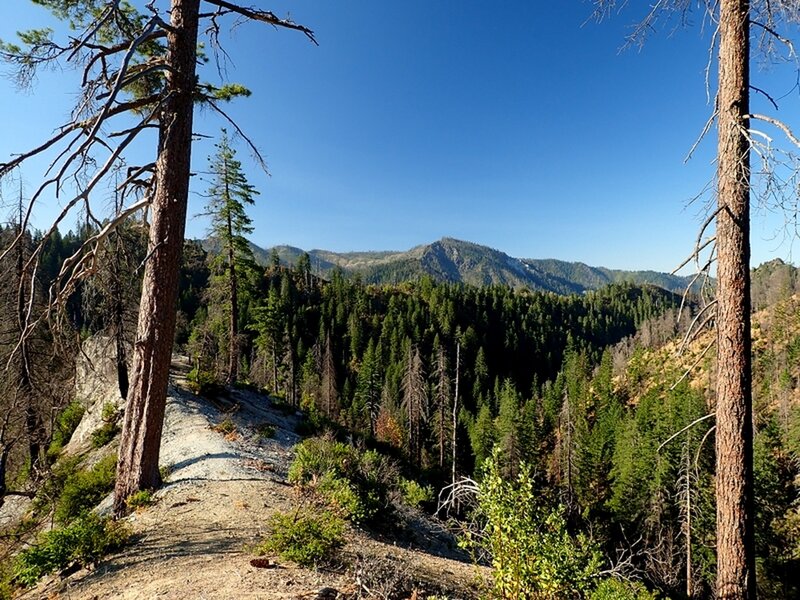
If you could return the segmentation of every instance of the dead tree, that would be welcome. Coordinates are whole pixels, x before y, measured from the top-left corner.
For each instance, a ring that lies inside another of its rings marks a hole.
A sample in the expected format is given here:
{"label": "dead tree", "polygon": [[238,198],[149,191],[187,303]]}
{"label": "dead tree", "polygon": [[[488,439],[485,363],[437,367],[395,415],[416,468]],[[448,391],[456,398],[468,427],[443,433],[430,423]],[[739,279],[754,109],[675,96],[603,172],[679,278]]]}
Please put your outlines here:
{"label": "dead tree", "polygon": [[[715,195],[716,207],[701,227],[694,250],[679,268],[692,261],[698,266],[698,278],[707,280],[710,269],[716,264],[716,289],[702,319],[696,319],[694,330],[687,333],[687,341],[709,324],[716,325],[717,365],[716,411],[717,572],[716,596],[722,600],[756,598],[753,487],[753,418],[751,368],[750,293],[750,196],[797,214],[795,159],[775,162],[776,157],[787,152],[775,148],[770,135],[752,128],[752,120],[759,120],[779,130],[790,146],[800,147],[800,141],[785,123],[770,117],[749,112],[751,93],[761,94],[777,109],[777,103],[766,92],[751,84],[749,64],[755,49],[764,56],[771,56],[783,50],[797,70],[797,58],[792,41],[780,31],[800,21],[797,3],[789,0],[704,0],[699,3],[716,30],[712,38],[712,58],[716,49],[718,84],[713,113],[701,135],[701,140],[716,122],[718,135]],[[682,19],[694,4],[686,0],[658,0],[634,31],[630,41],[641,42],[657,23],[676,15]],[[759,174],[760,190],[751,181],[751,154],[761,157],[763,166]],[[601,17],[618,4],[613,0],[596,0]],[[780,164],[790,171],[788,178],[781,179]],[[705,233],[713,224],[717,229],[711,236]]]}
{"label": "dead tree", "polygon": [[[189,183],[194,104],[201,103],[227,118],[219,103],[242,93],[242,87],[199,84],[196,75],[200,22],[207,19],[212,47],[217,47],[221,19],[227,15],[300,31],[314,42],[311,30],[262,9],[242,7],[226,0],[171,0],[168,9],[153,2],[141,2],[141,12],[131,3],[114,0],[42,0],[42,4],[73,27],[65,43],[56,42],[48,29],[31,32],[22,39],[23,47],[6,43],[0,44],[0,58],[16,66],[20,77],[29,82],[36,67],[51,64],[74,66],[81,75],[81,93],[71,121],[59,128],[54,136],[34,148],[0,164],[0,178],[32,157],[50,152],[56,156],[42,183],[30,199],[22,230],[26,229],[35,205],[52,192],[59,193],[75,184],[75,190],[45,236],[45,240],[76,208],[81,208],[100,228],[75,255],[67,260],[50,293],[51,306],[71,294],[77,281],[94,271],[97,247],[117,225],[132,214],[148,206],[150,222],[148,246],[116,481],[115,512],[123,512],[126,498],[135,491],[159,486],[158,459],[175,322],[179,266],[183,242]],[[95,217],[91,200],[113,169],[124,165],[125,150],[145,132],[157,132],[153,163],[127,167],[127,178],[117,187],[130,203],[103,226]],[[34,250],[27,263],[34,272],[42,247]],[[35,320],[28,317],[23,336],[30,332]]]}

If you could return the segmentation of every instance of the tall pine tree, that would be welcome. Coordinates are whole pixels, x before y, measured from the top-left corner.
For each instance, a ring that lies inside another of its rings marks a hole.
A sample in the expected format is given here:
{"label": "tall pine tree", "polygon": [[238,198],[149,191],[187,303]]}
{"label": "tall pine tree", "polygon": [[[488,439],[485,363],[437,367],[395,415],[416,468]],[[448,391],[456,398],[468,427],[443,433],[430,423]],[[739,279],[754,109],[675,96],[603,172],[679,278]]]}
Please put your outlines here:
{"label": "tall pine tree", "polygon": [[253,254],[245,235],[253,232],[252,221],[246,213],[245,206],[254,204],[254,197],[259,193],[248,182],[242,170],[242,166],[229,142],[227,133],[223,128],[220,142],[216,145],[217,153],[210,161],[213,180],[208,192],[209,200],[207,207],[211,220],[211,235],[220,245],[220,252],[213,265],[220,276],[219,283],[227,288],[228,334],[228,367],[226,379],[229,384],[234,383],[238,376],[239,352],[239,326],[240,292],[246,279],[242,276],[254,263]]}

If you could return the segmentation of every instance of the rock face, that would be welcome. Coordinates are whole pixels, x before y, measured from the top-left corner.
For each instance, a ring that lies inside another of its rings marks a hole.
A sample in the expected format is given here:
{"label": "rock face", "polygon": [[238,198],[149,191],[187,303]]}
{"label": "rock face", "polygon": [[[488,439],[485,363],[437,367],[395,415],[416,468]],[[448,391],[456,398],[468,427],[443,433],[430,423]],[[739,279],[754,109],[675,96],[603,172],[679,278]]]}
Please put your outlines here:
{"label": "rock face", "polygon": [[76,429],[64,450],[67,454],[74,455],[88,450],[91,445],[91,434],[103,424],[102,412],[105,404],[112,404],[119,410],[123,408],[125,400],[120,395],[117,378],[115,351],[113,341],[110,337],[97,335],[86,340],[82,345],[81,352],[76,363],[75,394],[76,400],[84,406],[86,412],[80,424]]}

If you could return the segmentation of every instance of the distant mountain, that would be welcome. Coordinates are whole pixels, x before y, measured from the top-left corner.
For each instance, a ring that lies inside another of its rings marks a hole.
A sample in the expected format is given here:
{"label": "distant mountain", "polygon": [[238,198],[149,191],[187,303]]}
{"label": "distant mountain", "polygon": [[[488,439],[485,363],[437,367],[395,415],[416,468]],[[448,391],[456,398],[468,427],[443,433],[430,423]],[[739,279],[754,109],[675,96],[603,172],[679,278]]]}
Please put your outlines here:
{"label": "distant mountain", "polygon": [[[349,274],[359,274],[365,282],[379,284],[412,281],[426,275],[441,281],[461,282],[477,286],[495,284],[508,285],[512,287],[555,292],[561,294],[580,293],[601,288],[610,283],[625,281],[642,284],[652,284],[670,291],[682,292],[691,279],[653,271],[632,271],[616,270],[551,259],[519,259],[485,246],[445,237],[438,241],[403,251],[358,252],[340,253],[317,249],[308,251],[314,272],[325,278],[337,267]],[[267,264],[274,251],[283,265],[293,266],[305,251],[291,246],[277,246],[267,249],[252,245],[258,263]],[[206,240],[202,243],[206,249],[213,252],[215,248],[213,241]]]}

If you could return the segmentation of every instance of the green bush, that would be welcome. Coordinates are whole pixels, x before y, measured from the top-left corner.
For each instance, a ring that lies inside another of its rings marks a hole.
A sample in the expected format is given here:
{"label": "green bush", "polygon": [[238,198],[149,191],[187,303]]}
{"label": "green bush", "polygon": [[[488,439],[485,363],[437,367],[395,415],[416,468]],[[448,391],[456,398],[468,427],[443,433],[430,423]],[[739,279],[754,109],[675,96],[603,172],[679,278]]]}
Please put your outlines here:
{"label": "green bush", "polygon": [[61,495],[65,486],[67,481],[75,475],[83,458],[77,457],[64,457],[55,464],[52,468],[49,476],[41,485],[38,490],[33,502],[33,508],[36,513],[40,513],[45,509],[49,511]]}
{"label": "green bush", "polygon": [[119,432],[118,419],[119,414],[115,404],[108,402],[103,405],[101,416],[103,423],[98,429],[93,432],[91,436],[92,442],[92,447],[96,449],[100,448],[110,443]]}
{"label": "green bush", "polygon": [[492,579],[491,598],[514,598],[518,600],[553,600],[565,598],[583,598],[592,591],[601,565],[601,554],[597,545],[584,535],[571,536],[568,531],[562,508],[549,509],[542,506],[541,499],[535,491],[529,468],[523,464],[516,480],[505,480],[498,465],[498,452],[491,457],[486,460],[478,495],[477,520],[485,525],[479,534],[467,536],[462,545],[473,551],[488,553],[492,561]]}
{"label": "green bush", "polygon": [[237,427],[235,423],[230,416],[226,416],[225,419],[213,427],[213,431],[227,435],[233,434],[237,431]]}
{"label": "green bush", "polygon": [[404,503],[409,506],[417,508],[424,504],[434,501],[434,489],[430,486],[423,486],[416,481],[402,478],[400,486]]}
{"label": "green bush", "polygon": [[77,401],[73,401],[62,409],[57,418],[53,430],[51,442],[47,451],[47,456],[50,462],[54,462],[61,450],[69,441],[72,435],[83,417],[85,410],[83,406]]}
{"label": "green bush", "polygon": [[343,517],[355,523],[365,522],[374,517],[380,505],[373,494],[360,492],[357,488],[345,479],[337,477],[330,473],[326,473],[316,483],[315,490],[321,497]]}
{"label": "green bush", "polygon": [[344,521],[329,511],[312,512],[308,510],[298,511],[293,514],[275,513],[270,520],[270,536],[257,550],[258,554],[276,553],[285,560],[290,560],[304,567],[316,566],[332,562],[336,552],[344,543]]}
{"label": "green bush", "polygon": [[0,565],[0,600],[12,600],[18,588],[14,584],[14,579],[13,566],[10,561],[3,561]]}
{"label": "green bush", "polygon": [[589,598],[589,600],[657,600],[658,596],[654,593],[648,591],[643,584],[636,582],[631,582],[613,578],[602,580]]}
{"label": "green bush", "polygon": [[223,389],[212,372],[201,369],[193,368],[187,375],[187,381],[192,392],[199,395],[208,397],[218,395]]}
{"label": "green bush", "polygon": [[309,438],[296,447],[296,457],[289,469],[289,481],[295,484],[308,487],[316,492],[327,502],[341,511],[346,518],[359,523],[374,520],[389,504],[389,492],[399,486],[398,468],[395,462],[374,451],[364,451],[328,438]]}
{"label": "green bush", "polygon": [[258,427],[257,432],[260,437],[266,439],[270,439],[274,437],[276,430],[275,426],[269,423],[263,423]]}
{"label": "green bush", "polygon": [[95,507],[113,489],[116,471],[116,459],[115,455],[110,455],[99,461],[92,469],[75,471],[64,479],[62,490],[56,503],[55,516],[56,521],[62,524],[66,524]]}
{"label": "green bush", "polygon": [[126,500],[126,505],[128,509],[133,509],[146,507],[152,505],[154,502],[153,493],[149,490],[140,490],[129,496]]}
{"label": "green bush", "polygon": [[91,444],[93,449],[98,449],[103,447],[112,441],[119,431],[119,427],[116,423],[108,422],[104,422],[99,428],[92,432],[91,437]]}
{"label": "green bush", "polygon": [[13,577],[17,583],[26,587],[35,584],[42,576],[63,568],[75,561],[84,566],[97,562],[101,557],[121,547],[128,537],[127,532],[119,525],[108,519],[102,519],[93,513],[87,513],[74,521],[68,526],[41,534],[36,544],[20,553],[15,559],[13,565]]}
{"label": "green bush", "polygon": [[101,412],[101,418],[104,422],[117,421],[118,411],[116,405],[112,402],[106,402],[103,406]]}

